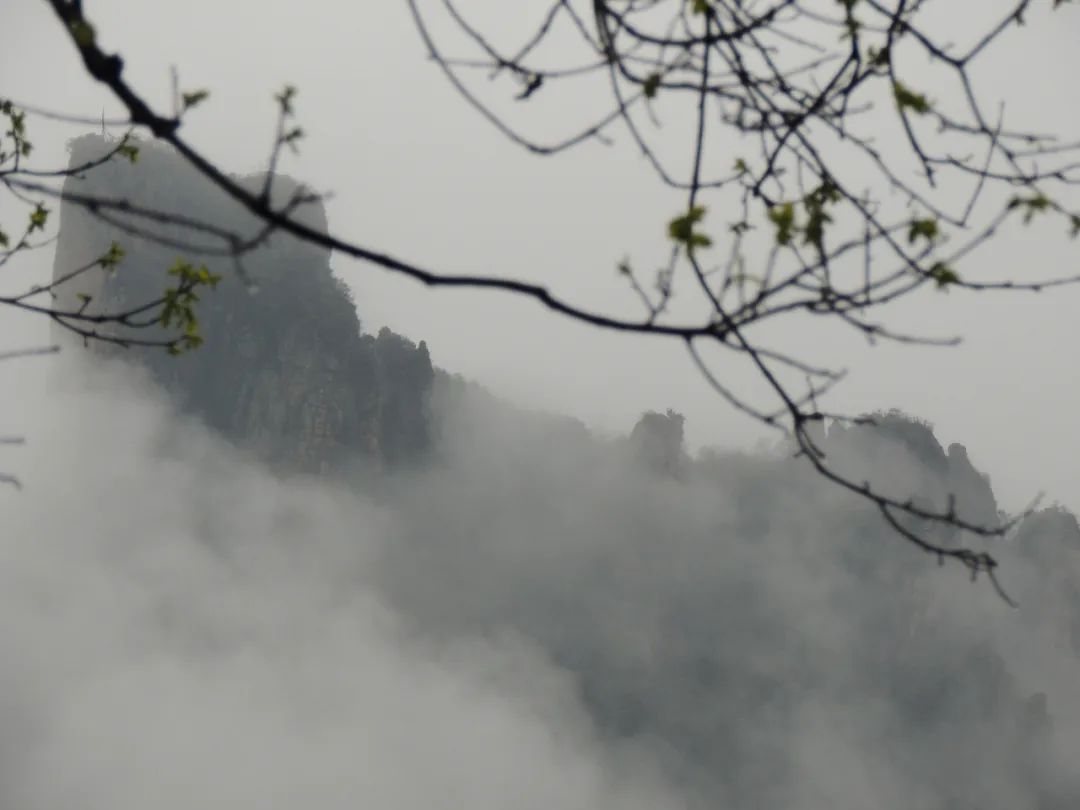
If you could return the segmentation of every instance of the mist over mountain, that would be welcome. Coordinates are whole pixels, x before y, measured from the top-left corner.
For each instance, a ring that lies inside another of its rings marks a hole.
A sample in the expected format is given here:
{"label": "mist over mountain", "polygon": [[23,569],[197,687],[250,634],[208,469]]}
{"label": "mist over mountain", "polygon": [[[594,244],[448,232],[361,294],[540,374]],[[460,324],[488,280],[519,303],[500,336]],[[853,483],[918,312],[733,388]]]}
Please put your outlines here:
{"label": "mist over mountain", "polygon": [[[355,304],[331,274],[327,254],[279,236],[247,260],[256,296],[231,272],[200,309],[207,345],[179,359],[143,350],[65,356],[56,366],[52,390],[27,398],[17,426],[35,440],[22,470],[26,493],[5,495],[0,595],[0,806],[27,808],[356,807],[776,808],[780,810],[1069,809],[1080,802],[1080,534],[1075,516],[1055,506],[1036,513],[989,547],[1001,561],[1001,582],[1021,606],[1015,610],[958,566],[939,566],[895,535],[868,504],[818,478],[783,445],[755,453],[687,452],[679,413],[645,413],[629,436],[601,436],[573,419],[514,408],[483,387],[436,368],[426,345],[389,332],[364,334]],[[941,506],[953,498],[959,515],[981,523],[1002,518],[989,480],[959,443],[943,447],[928,423],[886,410],[870,425],[823,428],[819,443],[841,469],[884,490]],[[243,227],[244,219],[162,149],[146,149],[137,167],[117,166],[79,182],[165,209],[199,211]],[[134,299],[157,283],[177,252],[125,236],[128,259],[92,291],[96,304]],[[117,232],[65,206],[55,272],[102,252]],[[103,148],[101,138],[73,142],[73,164]],[[937,529],[939,542],[978,542]]]}

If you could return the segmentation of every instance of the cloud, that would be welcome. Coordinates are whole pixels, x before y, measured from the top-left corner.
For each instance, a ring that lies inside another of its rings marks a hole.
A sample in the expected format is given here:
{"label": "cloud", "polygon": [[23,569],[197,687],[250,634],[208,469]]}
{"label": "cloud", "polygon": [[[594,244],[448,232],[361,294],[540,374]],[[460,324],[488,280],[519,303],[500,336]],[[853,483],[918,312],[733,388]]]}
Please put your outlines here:
{"label": "cloud", "polygon": [[386,538],[387,510],[343,489],[310,480],[278,480],[251,465],[142,389],[137,395],[126,371],[99,369],[88,393],[63,384],[48,398],[28,402],[17,422],[33,439],[33,453],[18,457],[25,492],[3,494],[4,529],[0,547],[0,633],[5,651],[0,671],[0,805],[24,808],[177,808],[416,807],[674,807],[680,804],[649,770],[599,744],[567,678],[537,646],[520,639],[471,633],[439,640],[421,639],[385,601],[372,577],[372,557]]}
{"label": "cloud", "polygon": [[[33,810],[74,806],[119,810],[219,807],[551,808],[816,808],[1074,807],[1078,792],[1068,781],[1077,746],[1077,660],[1040,611],[1036,626],[951,566],[940,569],[885,532],[873,512],[792,465],[786,453],[689,457],[675,474],[651,468],[623,439],[593,437],[571,422],[522,414],[466,397],[443,404],[438,452],[430,464],[362,492],[347,481],[275,477],[174,411],[132,370],[99,365],[89,378],[60,362],[51,387],[7,406],[3,419],[33,440],[27,452],[11,456],[27,489],[4,493],[0,558],[0,805]],[[1006,550],[1005,576],[1027,595],[1040,576],[1036,564]],[[918,455],[901,443],[867,457],[910,476]]]}

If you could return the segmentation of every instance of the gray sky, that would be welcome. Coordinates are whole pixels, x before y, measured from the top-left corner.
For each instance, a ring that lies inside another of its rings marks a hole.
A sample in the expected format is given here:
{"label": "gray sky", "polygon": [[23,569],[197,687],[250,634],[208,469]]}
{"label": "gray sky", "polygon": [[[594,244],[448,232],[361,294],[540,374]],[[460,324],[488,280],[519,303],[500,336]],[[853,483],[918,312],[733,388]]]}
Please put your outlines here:
{"label": "gray sky", "polygon": [[[213,94],[185,126],[191,138],[232,171],[260,170],[273,132],[272,93],[288,81],[299,87],[299,120],[308,133],[300,157],[287,160],[283,169],[335,195],[328,205],[331,227],[348,238],[445,271],[501,273],[540,281],[586,305],[634,314],[635,299],[613,270],[622,256],[654,257],[679,198],[663,189],[623,134],[616,131],[614,148],[592,143],[556,159],[529,156],[494,131],[458,98],[423,51],[404,4],[386,1],[360,4],[188,0],[183,3],[132,3],[104,0],[87,4],[106,46],[121,51],[137,87],[161,103],[169,97],[169,65],[177,65],[184,88],[207,87]],[[1008,508],[1018,508],[1039,490],[1077,510],[1075,471],[1080,387],[1072,367],[1078,289],[1037,295],[986,296],[924,294],[898,308],[894,326],[966,336],[963,347],[948,349],[881,347],[869,351],[855,334],[807,334],[794,323],[777,336],[788,347],[820,340],[828,359],[851,373],[829,404],[835,411],[898,407],[932,421],[942,442],[963,442]],[[571,413],[602,430],[627,431],[642,409],[672,407],[685,413],[694,444],[751,445],[763,432],[716,400],[677,344],[595,332],[503,295],[427,290],[378,270],[338,259],[335,266],[353,289],[366,327],[390,326],[416,340],[427,339],[436,364],[476,379],[521,404]],[[1067,134],[1080,131],[1072,77],[1080,74],[1077,17],[1069,8],[1053,16],[1041,8],[1031,13],[1028,25],[1008,38],[980,78],[989,94],[1001,93],[1013,121]],[[46,107],[96,116],[117,107],[86,79],[45,2],[8,0],[4,9],[5,49],[0,55],[1,93]],[[1076,269],[1077,245],[1053,230],[1009,231],[960,269],[966,274],[1053,274]],[[591,110],[598,97],[584,93],[561,99],[531,122],[568,124]],[[32,122],[40,156],[63,162],[62,143],[78,131]],[[4,315],[0,336],[19,345],[44,333],[45,325]],[[479,17],[504,26],[505,5],[484,2]]]}

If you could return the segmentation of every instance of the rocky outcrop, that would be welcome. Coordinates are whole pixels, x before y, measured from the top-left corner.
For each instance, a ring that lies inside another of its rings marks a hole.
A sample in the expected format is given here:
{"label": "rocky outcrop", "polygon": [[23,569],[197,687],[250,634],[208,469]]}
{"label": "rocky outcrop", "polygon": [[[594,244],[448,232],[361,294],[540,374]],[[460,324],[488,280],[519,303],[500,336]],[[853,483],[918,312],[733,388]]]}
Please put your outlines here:
{"label": "rocky outcrop", "polygon": [[1013,547],[1031,566],[1032,576],[1023,595],[1024,611],[1034,630],[1054,628],[1062,645],[1070,647],[1076,655],[1080,656],[1080,523],[1074,514],[1061,506],[1052,506],[1035,512],[1023,519],[1012,538]]}
{"label": "rocky outcrop", "polygon": [[[425,452],[429,442],[427,404],[434,373],[427,349],[385,329],[376,336],[364,335],[349,291],[330,271],[329,252],[281,234],[243,257],[244,279],[227,256],[200,253],[212,240],[195,230],[130,218],[105,222],[82,206],[68,202],[63,205],[53,278],[58,278],[104,253],[112,241],[122,244],[127,256],[112,275],[96,269],[62,286],[58,305],[76,309],[83,295],[90,298],[89,308],[117,309],[154,299],[169,284],[165,270],[181,256],[221,274],[222,282],[197,305],[204,347],[173,358],[160,349],[131,348],[124,354],[144,366],[181,409],[281,471],[330,472],[359,461],[379,469],[411,463]],[[244,235],[258,232],[252,218],[163,147],[143,145],[137,165],[111,161],[65,183],[66,191],[125,200],[150,209],[191,216]],[[85,136],[70,143],[72,167],[91,161],[111,146],[103,136]],[[311,226],[325,230],[327,214],[320,203],[301,205],[298,216]],[[301,188],[289,178],[277,177],[273,195],[284,200]],[[261,189],[265,174],[238,178],[248,188]],[[133,227],[150,233],[141,238],[124,229]]]}
{"label": "rocky outcrop", "polygon": [[966,448],[958,443],[949,444],[947,455],[947,472],[945,478],[951,492],[955,495],[958,509],[964,509],[963,513],[984,524],[993,524],[999,517],[998,506],[987,475],[977,470],[970,460]]}
{"label": "rocky outcrop", "polygon": [[644,413],[632,430],[629,441],[634,453],[655,472],[676,478],[689,460],[685,449],[684,430],[685,417],[669,409],[664,413],[650,411]]}
{"label": "rocky outcrop", "polygon": [[932,427],[926,422],[894,410],[884,413],[868,414],[866,423],[847,426],[836,423],[831,424],[820,443],[833,466],[855,481],[870,480],[878,491],[905,499],[913,494],[917,501],[937,509],[947,509],[951,498],[957,515],[966,521],[985,526],[997,525],[1000,520],[997,503],[987,476],[975,469],[963,445],[952,444],[945,450],[935,436]]}

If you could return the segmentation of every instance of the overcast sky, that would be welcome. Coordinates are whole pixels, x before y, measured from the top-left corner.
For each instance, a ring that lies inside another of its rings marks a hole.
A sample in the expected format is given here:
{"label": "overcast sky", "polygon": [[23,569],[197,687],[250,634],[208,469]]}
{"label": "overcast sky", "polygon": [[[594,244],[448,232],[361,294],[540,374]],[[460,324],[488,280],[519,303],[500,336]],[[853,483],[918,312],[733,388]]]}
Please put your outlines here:
{"label": "overcast sky", "polygon": [[[663,189],[625,136],[616,131],[614,147],[591,143],[558,158],[531,157],[497,133],[462,102],[425,55],[404,3],[382,0],[353,4],[275,0],[187,0],[182,3],[87,0],[86,7],[106,47],[123,53],[129,78],[153,100],[166,101],[174,64],[185,88],[208,88],[213,94],[184,127],[191,139],[233,172],[262,169],[273,131],[273,93],[288,81],[299,87],[299,120],[308,134],[299,158],[289,158],[283,169],[334,195],[328,204],[331,229],[358,242],[443,271],[500,273],[539,281],[588,306],[633,314],[635,300],[614,271],[618,259],[655,251],[680,200]],[[932,421],[942,442],[962,442],[1008,508],[1017,508],[1039,491],[1075,509],[1080,387],[1073,357],[1080,290],[987,297],[928,293],[900,307],[894,325],[966,337],[959,349],[866,348],[856,335],[828,339],[826,359],[851,371],[829,406],[850,411],[897,407]],[[598,333],[506,295],[429,290],[378,269],[337,259],[334,266],[353,289],[366,329],[387,326],[429,344],[436,364],[475,379],[519,403],[569,413],[602,430],[627,431],[643,409],[674,408],[686,414],[692,444],[750,445],[764,434],[715,398],[675,342]],[[1068,7],[1052,17],[1041,2],[1025,28],[1010,35],[980,77],[988,96],[1001,95],[1013,122],[1074,136],[1080,129],[1074,77],[1080,74],[1080,18]],[[0,53],[0,96],[94,117],[118,109],[86,76],[43,0],[4,0],[4,48]],[[1077,269],[1078,243],[1062,239],[1058,230],[1009,231],[962,269],[965,274],[1054,275]],[[556,132],[607,99],[585,93],[564,97],[532,122]],[[64,163],[63,141],[82,130],[31,122],[40,160]],[[46,324],[3,314],[0,331],[5,346],[45,340]],[[51,265],[49,255],[10,272],[15,284]],[[474,3],[497,30],[508,4]],[[807,338],[793,326],[780,337],[796,347]],[[36,377],[25,362],[17,373]]]}

